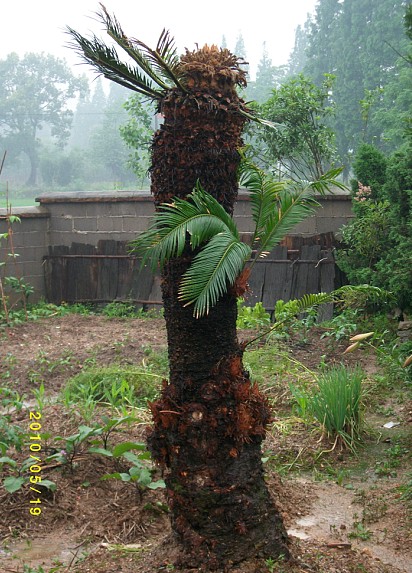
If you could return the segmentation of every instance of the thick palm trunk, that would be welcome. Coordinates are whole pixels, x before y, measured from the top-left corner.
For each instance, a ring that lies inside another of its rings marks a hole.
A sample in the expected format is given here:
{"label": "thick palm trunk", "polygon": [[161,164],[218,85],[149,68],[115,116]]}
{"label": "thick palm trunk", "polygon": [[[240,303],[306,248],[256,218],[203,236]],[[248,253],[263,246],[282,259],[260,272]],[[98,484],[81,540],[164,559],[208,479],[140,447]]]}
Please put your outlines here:
{"label": "thick palm trunk", "polygon": [[[154,423],[148,442],[154,458],[166,468],[166,481],[173,528],[186,550],[189,560],[196,564],[207,562],[210,569],[258,555],[275,557],[287,553],[287,539],[281,518],[270,499],[264,480],[261,459],[261,443],[270,419],[269,405],[243,369],[241,348],[236,335],[236,296],[232,292],[222,298],[206,317],[194,319],[191,307],[184,307],[178,299],[178,290],[181,278],[193,255],[188,252],[183,258],[169,261],[163,273],[162,288],[168,339],[170,378],[159,399],[151,405]],[[237,111],[243,104],[236,94],[233,74],[229,68],[209,66],[193,67],[193,95],[181,94],[175,89],[163,102],[164,125],[154,138],[152,168],[152,189],[157,204],[169,201],[175,196],[184,197],[192,191],[197,180],[232,213],[237,193],[237,172],[244,119]],[[206,53],[188,54],[189,60],[203,57]]]}

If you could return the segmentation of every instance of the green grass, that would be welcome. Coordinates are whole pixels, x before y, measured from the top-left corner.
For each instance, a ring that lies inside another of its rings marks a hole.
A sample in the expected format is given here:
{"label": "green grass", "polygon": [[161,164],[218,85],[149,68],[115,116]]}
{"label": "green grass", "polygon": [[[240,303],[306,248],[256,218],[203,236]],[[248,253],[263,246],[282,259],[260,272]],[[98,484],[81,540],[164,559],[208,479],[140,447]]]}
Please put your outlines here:
{"label": "green grass", "polygon": [[[9,206],[11,205],[12,208],[21,207],[39,206],[39,203],[35,201],[35,198],[39,196],[42,193],[38,193],[27,197],[9,197]],[[6,198],[2,195],[0,195],[0,208],[6,208],[7,206]]]}
{"label": "green grass", "polygon": [[148,400],[153,400],[160,391],[162,379],[166,377],[168,368],[166,351],[160,352],[149,352],[140,366],[125,366],[114,364],[104,367],[95,367],[84,370],[69,380],[63,391],[63,399],[66,404],[75,404],[80,402],[107,405],[116,408],[127,406],[138,407],[146,406]]}

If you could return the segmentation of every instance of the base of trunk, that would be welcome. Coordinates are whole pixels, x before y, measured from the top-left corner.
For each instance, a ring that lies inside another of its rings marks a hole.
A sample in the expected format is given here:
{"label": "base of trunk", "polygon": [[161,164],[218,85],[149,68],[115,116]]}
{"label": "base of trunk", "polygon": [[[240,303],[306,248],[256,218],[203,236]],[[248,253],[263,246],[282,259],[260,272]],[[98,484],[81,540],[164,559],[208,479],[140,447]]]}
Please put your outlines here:
{"label": "base of trunk", "polygon": [[220,364],[216,371],[189,393],[197,401],[183,402],[177,399],[180,394],[172,384],[165,385],[160,399],[151,405],[155,425],[148,438],[148,444],[154,458],[166,468],[165,480],[172,519],[172,527],[186,552],[188,561],[198,566],[206,563],[209,570],[221,569],[228,564],[236,563],[252,557],[288,557],[287,535],[280,515],[270,497],[263,475],[261,444],[271,414],[265,398],[251,382],[242,367],[241,356],[234,356]]}

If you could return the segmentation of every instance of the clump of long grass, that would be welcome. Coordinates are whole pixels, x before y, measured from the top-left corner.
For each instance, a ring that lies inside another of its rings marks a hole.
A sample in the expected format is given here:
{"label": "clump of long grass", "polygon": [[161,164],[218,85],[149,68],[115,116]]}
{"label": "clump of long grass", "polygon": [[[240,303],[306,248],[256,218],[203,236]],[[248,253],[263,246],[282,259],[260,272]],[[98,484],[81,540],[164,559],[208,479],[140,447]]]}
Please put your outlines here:
{"label": "clump of long grass", "polygon": [[363,380],[366,376],[360,367],[349,368],[342,365],[337,365],[324,370],[318,377],[315,385],[309,390],[298,388],[291,385],[291,391],[297,403],[301,416],[306,419],[313,418],[321,424],[324,434],[335,442],[333,447],[339,445],[354,450],[361,440],[363,428],[362,404],[364,396]]}

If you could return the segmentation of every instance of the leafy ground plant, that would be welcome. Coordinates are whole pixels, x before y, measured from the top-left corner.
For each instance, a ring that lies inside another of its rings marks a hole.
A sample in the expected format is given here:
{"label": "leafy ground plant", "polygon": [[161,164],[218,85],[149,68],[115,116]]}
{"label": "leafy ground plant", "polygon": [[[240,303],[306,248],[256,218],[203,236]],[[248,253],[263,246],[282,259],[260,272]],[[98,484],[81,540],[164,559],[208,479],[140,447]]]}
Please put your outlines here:
{"label": "leafy ground plant", "polygon": [[360,442],[363,429],[362,416],[363,382],[365,375],[360,367],[349,368],[339,364],[321,372],[314,387],[310,390],[299,389],[291,384],[290,387],[300,409],[302,417],[313,416],[321,425],[325,434],[334,441],[334,447],[339,444],[352,450],[356,450],[356,445]]}
{"label": "leafy ground plant", "polygon": [[262,302],[258,302],[253,306],[246,306],[243,298],[238,298],[238,305],[237,328],[242,329],[249,329],[266,327],[270,325],[270,315],[264,308]]}

